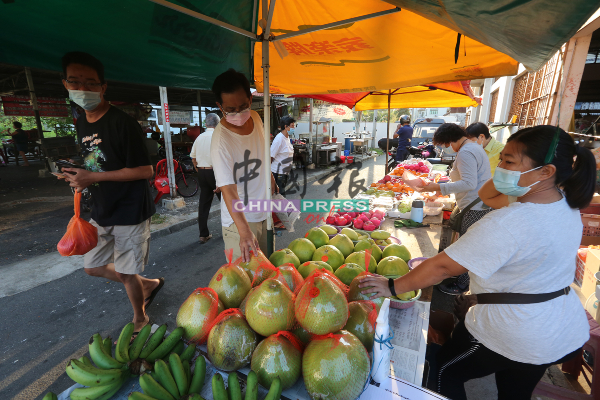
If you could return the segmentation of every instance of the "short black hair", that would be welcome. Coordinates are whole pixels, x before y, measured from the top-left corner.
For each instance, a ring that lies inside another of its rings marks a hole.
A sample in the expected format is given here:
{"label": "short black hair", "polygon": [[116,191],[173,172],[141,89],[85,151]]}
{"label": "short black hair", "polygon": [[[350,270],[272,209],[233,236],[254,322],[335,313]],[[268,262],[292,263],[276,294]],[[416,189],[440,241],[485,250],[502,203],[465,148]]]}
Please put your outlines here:
{"label": "short black hair", "polygon": [[433,141],[434,145],[447,145],[452,142],[456,142],[466,135],[464,129],[458,125],[454,123],[444,123],[438,127],[434,134]]}
{"label": "short black hair", "polygon": [[251,98],[250,83],[244,74],[236,71],[232,67],[215,78],[212,87],[212,91],[214,94],[218,103],[222,104],[222,93],[233,93],[241,88],[247,94],[248,98]]}
{"label": "short black hair", "polygon": [[21,129],[22,127],[22,123],[18,121],[14,121],[13,124],[13,126],[17,129]]}
{"label": "short black hair", "polygon": [[285,117],[283,117],[280,122],[280,130],[283,131],[287,125],[288,126],[292,124],[292,123],[296,123],[296,120],[291,117],[287,116]]}
{"label": "short black hair", "polygon": [[99,80],[103,84],[105,83],[104,72],[104,67],[101,61],[100,61],[89,53],[77,51],[65,53],[62,58],[62,65],[63,73],[65,80],[67,77],[67,67],[72,64],[78,64],[83,65],[89,67],[93,69],[97,72]]}
{"label": "short black hair", "polygon": [[488,128],[484,123],[480,122],[476,122],[468,126],[465,131],[466,131],[466,136],[469,138],[478,138],[482,133],[486,139],[489,139],[491,136]]}

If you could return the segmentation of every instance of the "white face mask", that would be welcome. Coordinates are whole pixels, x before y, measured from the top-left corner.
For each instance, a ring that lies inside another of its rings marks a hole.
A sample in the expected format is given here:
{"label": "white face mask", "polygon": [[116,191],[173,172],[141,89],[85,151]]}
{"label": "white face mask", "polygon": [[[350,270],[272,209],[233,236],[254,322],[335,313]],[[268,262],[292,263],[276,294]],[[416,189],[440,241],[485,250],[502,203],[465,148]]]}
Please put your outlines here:
{"label": "white face mask", "polygon": [[100,92],[85,91],[77,90],[69,90],[70,99],[85,110],[87,111],[91,111],[97,108],[101,102]]}

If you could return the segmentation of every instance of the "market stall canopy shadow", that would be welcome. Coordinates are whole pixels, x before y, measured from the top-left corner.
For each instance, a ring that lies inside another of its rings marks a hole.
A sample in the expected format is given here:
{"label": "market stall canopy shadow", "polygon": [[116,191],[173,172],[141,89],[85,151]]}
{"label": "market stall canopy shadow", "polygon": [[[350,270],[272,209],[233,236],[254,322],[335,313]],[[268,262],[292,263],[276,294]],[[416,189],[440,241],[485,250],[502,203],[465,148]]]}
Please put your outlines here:
{"label": "market stall canopy shadow", "polygon": [[[485,1],[443,0],[432,2],[404,0],[329,0],[288,0],[276,2],[271,30],[287,57],[278,57],[273,43],[270,60],[272,92],[277,93],[338,93],[380,90],[426,84],[516,74],[518,61],[532,68],[541,65],[576,31],[599,6],[598,1],[574,0],[567,2],[556,0]],[[253,55],[252,41],[257,40],[257,18],[262,18],[260,0],[175,0],[171,3],[250,33],[248,37],[148,0],[87,0],[81,3],[70,0],[41,0],[13,1],[3,0],[0,4],[0,21],[4,34],[0,51],[0,62],[57,71],[64,52],[75,50],[89,51],[104,62],[108,79],[125,82],[195,89],[209,89],[218,74],[232,67],[256,79],[259,91],[262,83],[261,46],[255,46]],[[380,16],[294,37],[298,31],[374,13]]]}
{"label": "market stall canopy shadow", "polygon": [[[449,107],[475,107],[479,105],[481,100],[473,94],[468,81],[408,87],[384,91],[367,92],[336,94],[324,94],[296,95],[291,97],[301,97],[317,99],[331,103],[344,105],[357,111],[393,108],[410,108]],[[388,95],[390,99],[388,104]]]}

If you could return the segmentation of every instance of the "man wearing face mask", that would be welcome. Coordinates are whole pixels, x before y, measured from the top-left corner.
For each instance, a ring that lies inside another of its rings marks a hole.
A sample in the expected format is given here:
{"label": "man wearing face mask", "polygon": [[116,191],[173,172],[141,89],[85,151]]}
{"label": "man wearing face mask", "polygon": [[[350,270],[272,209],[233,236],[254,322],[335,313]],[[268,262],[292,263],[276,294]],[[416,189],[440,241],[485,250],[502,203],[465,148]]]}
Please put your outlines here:
{"label": "man wearing face mask", "polygon": [[245,206],[249,201],[265,199],[266,195],[265,173],[270,176],[272,192],[278,192],[278,187],[272,174],[266,167],[265,158],[265,136],[269,134],[264,132],[262,120],[256,112],[251,110],[252,98],[249,81],[242,73],[229,69],[215,79],[212,88],[217,104],[224,116],[214,130],[211,143],[211,156],[217,187],[221,188],[221,217],[223,237],[226,250],[233,249],[233,259],[240,257],[245,261],[250,261],[250,251],[257,255],[259,248],[263,253],[267,253],[267,237],[266,220],[269,213],[251,208],[242,212],[243,207],[234,207],[241,200]]}
{"label": "man wearing face mask", "polygon": [[500,154],[505,145],[498,141],[490,135],[488,127],[484,124],[479,122],[469,125],[466,129],[466,136],[471,140],[476,142],[483,147],[488,157],[492,176],[494,175],[495,170],[499,163],[500,159]]}
{"label": "man wearing face mask", "polygon": [[146,310],[164,283],[164,279],[149,279],[139,276],[148,262],[150,231],[150,218],[156,212],[147,181],[153,174],[153,169],[144,141],[145,136],[138,122],[130,116],[109,104],[103,97],[107,87],[104,77],[104,68],[101,62],[89,54],[81,52],[71,52],[63,55],[62,64],[64,76],[63,83],[69,93],[70,99],[85,110],[85,114],[79,117],[76,124],[78,139],[81,148],[85,169],[73,168],[62,168],[70,185],[80,191],[87,187],[91,192],[93,201],[91,222],[98,230],[98,245],[84,256],[84,269],[87,274],[123,283],[134,311],[135,333],[149,322]]}

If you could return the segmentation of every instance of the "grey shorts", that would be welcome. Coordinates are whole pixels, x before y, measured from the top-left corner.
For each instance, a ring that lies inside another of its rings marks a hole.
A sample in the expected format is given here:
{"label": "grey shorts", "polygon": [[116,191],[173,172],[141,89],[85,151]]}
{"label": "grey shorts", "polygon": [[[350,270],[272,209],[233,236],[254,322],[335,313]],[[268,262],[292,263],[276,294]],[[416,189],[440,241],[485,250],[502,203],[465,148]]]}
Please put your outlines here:
{"label": "grey shorts", "polygon": [[131,275],[138,274],[144,271],[144,267],[148,263],[150,235],[150,219],[149,219],[137,225],[115,226],[100,227],[93,219],[89,222],[98,229],[98,243],[96,247],[84,255],[84,268],[93,268],[105,266],[110,263],[114,263],[116,272]]}

